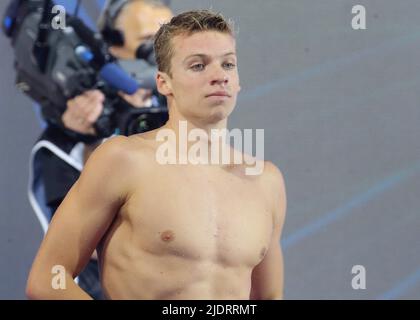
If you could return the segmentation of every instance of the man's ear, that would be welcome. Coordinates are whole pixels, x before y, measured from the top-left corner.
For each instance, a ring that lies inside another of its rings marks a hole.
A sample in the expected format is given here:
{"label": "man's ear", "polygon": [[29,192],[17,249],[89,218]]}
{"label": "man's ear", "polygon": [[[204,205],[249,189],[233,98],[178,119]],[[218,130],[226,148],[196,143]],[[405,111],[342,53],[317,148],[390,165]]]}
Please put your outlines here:
{"label": "man's ear", "polygon": [[170,78],[168,74],[164,72],[158,71],[156,78],[157,89],[159,93],[165,96],[172,94],[172,88]]}

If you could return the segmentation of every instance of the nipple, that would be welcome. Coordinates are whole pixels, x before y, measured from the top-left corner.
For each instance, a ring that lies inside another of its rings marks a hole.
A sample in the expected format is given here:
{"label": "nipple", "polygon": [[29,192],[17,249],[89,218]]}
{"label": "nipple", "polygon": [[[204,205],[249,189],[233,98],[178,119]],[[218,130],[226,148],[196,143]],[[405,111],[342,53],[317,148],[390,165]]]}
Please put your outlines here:
{"label": "nipple", "polygon": [[161,236],[161,240],[165,242],[170,242],[174,240],[175,239],[175,235],[173,231],[169,230],[165,230],[167,231],[162,232]]}

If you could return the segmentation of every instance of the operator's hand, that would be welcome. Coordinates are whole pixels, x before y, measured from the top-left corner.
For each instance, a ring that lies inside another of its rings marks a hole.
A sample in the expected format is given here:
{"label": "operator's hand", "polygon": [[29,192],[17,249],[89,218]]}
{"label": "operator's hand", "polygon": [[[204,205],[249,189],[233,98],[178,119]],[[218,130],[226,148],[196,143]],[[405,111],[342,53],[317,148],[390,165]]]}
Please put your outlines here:
{"label": "operator's hand", "polygon": [[67,101],[67,107],[62,116],[62,120],[66,128],[70,129],[79,133],[96,135],[96,131],[94,127],[94,124],[101,114],[103,109],[103,104],[105,97],[101,91],[97,90],[90,90],[72,99]]}
{"label": "operator's hand", "polygon": [[138,108],[147,107],[151,107],[152,103],[151,97],[152,95],[152,91],[150,90],[139,88],[134,94],[130,95],[126,94],[122,92],[119,92],[119,95],[130,104],[134,107]]}

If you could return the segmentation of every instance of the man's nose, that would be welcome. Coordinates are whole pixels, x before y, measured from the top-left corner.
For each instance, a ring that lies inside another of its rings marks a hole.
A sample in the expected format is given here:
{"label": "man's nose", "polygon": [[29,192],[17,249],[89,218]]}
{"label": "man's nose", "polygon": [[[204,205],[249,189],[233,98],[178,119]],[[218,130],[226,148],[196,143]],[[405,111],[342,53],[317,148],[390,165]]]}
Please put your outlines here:
{"label": "man's nose", "polygon": [[227,85],[229,81],[229,77],[227,75],[224,70],[218,70],[214,72],[211,82],[212,85],[216,85],[219,84],[224,86]]}

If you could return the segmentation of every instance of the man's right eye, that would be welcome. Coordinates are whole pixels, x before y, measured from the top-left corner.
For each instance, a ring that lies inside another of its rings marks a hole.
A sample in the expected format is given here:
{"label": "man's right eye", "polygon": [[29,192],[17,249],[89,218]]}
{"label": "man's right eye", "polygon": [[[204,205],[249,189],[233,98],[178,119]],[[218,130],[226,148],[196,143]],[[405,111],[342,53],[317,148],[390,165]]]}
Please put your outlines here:
{"label": "man's right eye", "polygon": [[204,66],[205,68],[204,64],[195,64],[190,67],[193,71],[200,71],[204,70]]}

